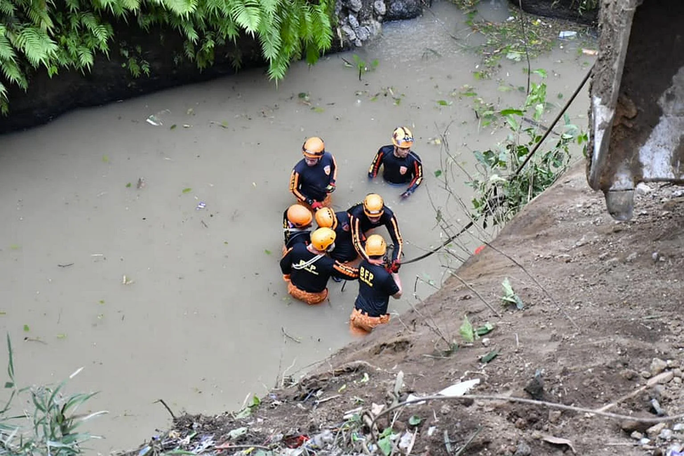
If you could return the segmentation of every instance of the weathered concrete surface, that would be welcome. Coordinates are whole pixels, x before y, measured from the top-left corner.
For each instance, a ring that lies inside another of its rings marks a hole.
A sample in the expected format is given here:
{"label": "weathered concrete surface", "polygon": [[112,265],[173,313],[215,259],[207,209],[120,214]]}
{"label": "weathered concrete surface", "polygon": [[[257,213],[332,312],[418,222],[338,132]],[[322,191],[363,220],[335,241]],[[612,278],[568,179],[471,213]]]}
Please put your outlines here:
{"label": "weathered concrete surface", "polygon": [[628,220],[632,215],[634,189],[639,182],[665,181],[684,184],[684,142],[681,135],[684,130],[684,30],[681,26],[684,16],[684,3],[677,0],[643,2],[636,0],[603,0],[601,9],[599,51],[591,85],[590,136],[587,173],[590,186],[605,193],[608,210],[613,217],[619,220]]}
{"label": "weathered concrete surface", "polygon": [[[25,92],[13,85],[9,85],[10,113],[8,117],[0,117],[0,134],[28,128],[45,123],[68,111],[78,108],[96,106],[184,84],[202,81],[236,73],[231,63],[233,56],[239,56],[243,69],[265,67],[258,41],[246,36],[239,39],[236,45],[230,44],[217,48],[215,64],[210,68],[200,71],[193,62],[184,61],[177,64],[174,57],[183,54],[182,48],[183,40],[175,31],[153,30],[148,34],[121,22],[115,26],[116,39],[112,42],[108,60],[105,55],[98,55],[91,73],[63,70],[55,77],[49,78],[44,70],[30,74],[29,90]],[[413,19],[421,14],[424,3],[419,0],[340,0],[336,6],[335,12],[339,20],[331,53],[360,46],[377,36],[381,31],[381,22],[392,20]],[[123,42],[131,44],[144,43],[142,57],[150,64],[150,76],[133,77],[123,65],[126,59],[122,56],[117,44]],[[149,38],[163,35],[164,39],[153,42]]]}

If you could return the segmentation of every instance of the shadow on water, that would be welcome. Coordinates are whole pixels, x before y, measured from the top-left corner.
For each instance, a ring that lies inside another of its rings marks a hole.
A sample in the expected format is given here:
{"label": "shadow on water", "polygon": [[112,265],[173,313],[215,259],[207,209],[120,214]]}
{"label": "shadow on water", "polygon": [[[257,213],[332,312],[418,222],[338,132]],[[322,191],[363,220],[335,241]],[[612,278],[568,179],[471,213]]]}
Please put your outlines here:
{"label": "shadow on water", "polygon": [[[311,69],[299,62],[276,88],[260,71],[246,72],[239,76],[171,90],[117,104],[73,112],[48,125],[0,138],[0,193],[3,223],[0,227],[1,322],[16,343],[15,363],[19,382],[43,383],[64,379],[79,366],[87,367],[70,385],[72,391],[102,391],[90,404],[93,410],[106,409],[111,414],[92,422],[89,429],[108,438],[93,445],[101,452],[134,446],[168,423],[169,415],[156,400],[162,397],[174,410],[212,414],[238,408],[249,393],[264,395],[284,371],[294,375],[352,340],[346,325],[357,287],[330,282],[331,302],[313,308],[289,300],[277,266],[281,245],[280,216],[292,199],[287,190],[289,174],[306,136],[320,135],[337,159],[339,170],[335,209],[346,209],[372,190],[380,193],[397,214],[406,243],[406,258],[412,258],[443,241],[433,207],[445,204],[434,171],[440,167],[440,146],[429,143],[448,128],[451,152],[459,155],[466,169],[473,170],[471,150],[492,145],[502,134],[479,128],[470,101],[452,95],[465,84],[476,85],[479,95],[503,103],[520,104],[522,95],[497,91],[503,83],[519,86],[524,80],[521,63],[504,63],[496,79],[481,82],[472,79],[480,58],[468,51],[472,38],[461,14],[451,4],[435,3],[431,12],[414,21],[386,24],[381,40],[355,54],[365,62],[379,61],[375,69],[361,74],[344,64],[353,61],[353,52],[328,56]],[[388,143],[392,129],[399,125],[410,125],[416,136],[415,151],[422,157],[426,172],[425,185],[405,203],[398,200],[401,190],[366,180],[366,171],[377,148]],[[401,269],[408,296],[392,304],[393,311],[402,312],[431,294],[442,281],[447,257],[437,255]],[[549,94],[572,92],[588,67],[574,49],[557,49],[534,64],[549,71]],[[570,112],[580,125],[586,125],[586,95]],[[504,6],[485,2],[491,19],[504,19],[508,14]],[[459,256],[466,258],[481,242],[465,237]],[[466,224],[466,213],[454,211],[451,215]],[[145,121],[151,114],[162,123],[157,127]],[[463,199],[469,202],[469,189],[460,184]],[[299,344],[284,336],[283,331],[301,340]],[[46,343],[22,342],[25,337]]]}

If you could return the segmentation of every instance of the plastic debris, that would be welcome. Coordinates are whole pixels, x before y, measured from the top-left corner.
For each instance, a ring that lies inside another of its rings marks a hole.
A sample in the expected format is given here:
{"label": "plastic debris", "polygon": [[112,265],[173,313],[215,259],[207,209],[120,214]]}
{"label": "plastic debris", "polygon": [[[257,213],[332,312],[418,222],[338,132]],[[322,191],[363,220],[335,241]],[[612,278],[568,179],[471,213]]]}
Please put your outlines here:
{"label": "plastic debris", "polygon": [[451,397],[455,397],[462,396],[468,392],[472,388],[476,385],[480,383],[480,378],[470,380],[454,384],[438,392],[439,396],[440,395]]}
{"label": "plastic debris", "polygon": [[206,203],[204,202],[199,202],[196,208],[196,210],[198,210],[205,209],[206,205]]}
{"label": "plastic debris", "polygon": [[576,31],[561,31],[559,34],[559,38],[563,39],[572,38],[576,37],[577,33]]}
{"label": "plastic debris", "polygon": [[154,126],[160,126],[164,124],[154,115],[150,115],[146,120],[146,122]]}

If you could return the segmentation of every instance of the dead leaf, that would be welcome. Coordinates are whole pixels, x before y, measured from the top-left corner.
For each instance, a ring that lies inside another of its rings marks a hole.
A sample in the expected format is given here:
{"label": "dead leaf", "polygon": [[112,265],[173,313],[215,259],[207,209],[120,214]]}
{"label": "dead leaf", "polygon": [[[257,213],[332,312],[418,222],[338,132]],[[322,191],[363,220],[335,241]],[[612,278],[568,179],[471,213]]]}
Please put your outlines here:
{"label": "dead leaf", "polygon": [[556,445],[565,445],[569,447],[573,453],[577,453],[576,452],[570,440],[553,436],[547,435],[548,436],[543,436],[542,440],[549,443]]}

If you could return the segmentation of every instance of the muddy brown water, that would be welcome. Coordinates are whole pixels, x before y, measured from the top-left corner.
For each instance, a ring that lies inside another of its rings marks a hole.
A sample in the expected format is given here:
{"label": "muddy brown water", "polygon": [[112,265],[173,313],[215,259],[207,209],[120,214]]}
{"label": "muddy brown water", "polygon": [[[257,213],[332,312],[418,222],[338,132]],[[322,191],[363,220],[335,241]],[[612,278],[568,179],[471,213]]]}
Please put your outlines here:
{"label": "muddy brown water", "polygon": [[[461,14],[451,4],[435,3],[431,12],[416,20],[385,25],[383,36],[368,48],[326,57],[312,69],[298,62],[277,86],[267,80],[261,70],[65,115],[46,126],[0,137],[0,275],[0,327],[13,338],[17,379],[21,385],[59,382],[81,366],[85,367],[66,390],[101,392],[88,405],[88,410],[109,410],[109,414],[92,422],[87,429],[107,438],[90,446],[102,453],[135,446],[169,424],[169,414],[156,400],[163,398],[174,411],[211,414],[239,408],[248,394],[264,395],[285,373],[295,376],[351,341],[347,323],[357,285],[330,283],[330,302],[313,308],[289,299],[277,265],[282,241],[280,216],[293,199],[287,191],[289,174],[306,136],[321,135],[339,163],[338,188],[333,198],[336,210],[346,209],[372,190],[380,193],[397,214],[406,244],[407,260],[444,241],[433,207],[445,209],[446,197],[434,175],[444,155],[431,140],[448,130],[450,151],[459,155],[465,170],[473,171],[472,149],[489,147],[506,132],[478,128],[470,99],[452,96],[464,83],[474,86],[480,97],[515,107],[523,100],[518,91],[500,92],[501,85],[524,86],[523,63],[506,62],[494,80],[474,80],[480,59],[463,46],[475,42]],[[424,159],[426,182],[407,202],[398,201],[402,189],[367,181],[366,171],[377,148],[388,143],[392,129],[400,124],[412,127],[417,140],[413,149]],[[576,50],[580,43],[564,42],[532,65],[549,70],[549,101],[561,105],[555,94],[570,95],[592,62]],[[390,305],[397,315],[429,296],[444,279],[445,265],[457,266],[460,260],[444,255],[435,255],[401,270],[406,296]],[[587,96],[583,93],[569,111],[572,119],[586,129]],[[491,20],[505,20],[508,14],[505,4],[485,2],[480,12]],[[344,64],[355,56],[378,67],[361,75]],[[464,259],[481,241],[466,236],[453,253]],[[452,199],[447,214],[456,225],[467,223],[465,212]],[[455,182],[467,204],[470,192],[462,182]],[[158,127],[145,122],[151,114],[163,123]],[[283,332],[301,340],[295,344]]]}

